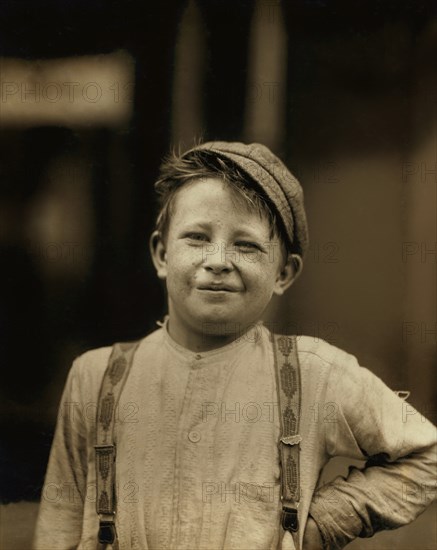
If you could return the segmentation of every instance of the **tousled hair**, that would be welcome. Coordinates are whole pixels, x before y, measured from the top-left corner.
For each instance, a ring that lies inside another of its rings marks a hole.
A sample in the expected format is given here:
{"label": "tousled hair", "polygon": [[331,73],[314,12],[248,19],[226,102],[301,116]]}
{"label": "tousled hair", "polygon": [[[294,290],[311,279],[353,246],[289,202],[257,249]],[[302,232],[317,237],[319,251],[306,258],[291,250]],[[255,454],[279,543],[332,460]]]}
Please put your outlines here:
{"label": "tousled hair", "polygon": [[270,238],[279,237],[286,253],[290,252],[287,237],[281,221],[276,214],[275,210],[269,199],[254,180],[229,159],[221,158],[206,151],[194,151],[190,154],[182,156],[174,151],[162,163],[158,179],[155,184],[155,189],[158,196],[159,211],[156,221],[155,228],[165,241],[167,237],[171,216],[173,215],[176,194],[184,185],[195,180],[200,180],[208,178],[216,178],[221,180],[230,187],[235,197],[236,201],[249,210],[258,214],[261,219],[267,219],[270,229]]}

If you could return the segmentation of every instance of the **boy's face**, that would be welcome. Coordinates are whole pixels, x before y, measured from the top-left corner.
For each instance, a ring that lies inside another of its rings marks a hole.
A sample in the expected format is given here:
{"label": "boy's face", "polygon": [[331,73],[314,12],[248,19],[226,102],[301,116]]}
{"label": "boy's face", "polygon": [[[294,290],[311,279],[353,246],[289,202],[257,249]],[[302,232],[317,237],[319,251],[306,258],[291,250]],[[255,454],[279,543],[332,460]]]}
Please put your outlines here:
{"label": "boy's face", "polygon": [[191,182],[182,187],[175,197],[174,212],[170,221],[166,243],[156,233],[152,238],[152,254],[159,277],[166,280],[169,311],[169,332],[176,341],[191,349],[209,349],[221,337],[231,341],[260,319],[273,294],[281,294],[292,283],[293,273],[289,263],[284,266],[279,239],[270,239],[270,229],[268,221],[249,211],[237,201],[231,189],[219,179],[208,178]]}

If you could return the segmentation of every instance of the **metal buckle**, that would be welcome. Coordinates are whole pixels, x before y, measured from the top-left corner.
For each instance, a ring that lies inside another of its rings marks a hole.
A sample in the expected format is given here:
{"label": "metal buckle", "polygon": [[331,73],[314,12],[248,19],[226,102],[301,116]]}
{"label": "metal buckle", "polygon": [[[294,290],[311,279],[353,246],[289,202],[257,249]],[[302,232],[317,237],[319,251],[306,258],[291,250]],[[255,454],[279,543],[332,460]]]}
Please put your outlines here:
{"label": "metal buckle", "polygon": [[297,532],[299,528],[298,513],[297,509],[291,508],[283,507],[282,512],[282,526],[284,530],[293,532]]}
{"label": "metal buckle", "polygon": [[99,527],[98,537],[99,543],[104,544],[113,544],[116,538],[116,533],[115,524],[113,520],[100,520]]}

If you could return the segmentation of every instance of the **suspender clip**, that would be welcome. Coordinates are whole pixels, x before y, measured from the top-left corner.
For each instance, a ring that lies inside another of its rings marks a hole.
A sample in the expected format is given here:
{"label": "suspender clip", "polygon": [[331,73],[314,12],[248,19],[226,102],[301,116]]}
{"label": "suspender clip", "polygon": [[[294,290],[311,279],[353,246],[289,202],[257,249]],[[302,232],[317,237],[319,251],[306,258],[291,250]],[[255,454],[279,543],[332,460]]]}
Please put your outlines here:
{"label": "suspender clip", "polygon": [[293,508],[289,508],[284,506],[282,510],[282,526],[285,531],[297,532],[299,528],[298,513],[297,509]]}
{"label": "suspender clip", "polygon": [[99,525],[98,539],[99,543],[104,544],[113,544],[116,539],[116,530],[114,520],[100,520]]}

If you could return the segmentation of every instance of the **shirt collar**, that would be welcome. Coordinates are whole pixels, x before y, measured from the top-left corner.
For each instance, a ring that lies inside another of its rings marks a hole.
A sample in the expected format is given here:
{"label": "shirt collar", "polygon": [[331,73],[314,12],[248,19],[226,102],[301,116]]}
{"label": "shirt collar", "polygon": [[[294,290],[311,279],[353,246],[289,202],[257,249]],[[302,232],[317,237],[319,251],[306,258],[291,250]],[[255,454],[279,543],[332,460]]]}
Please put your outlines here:
{"label": "shirt collar", "polygon": [[266,330],[261,320],[250,327],[249,330],[230,343],[208,351],[195,352],[184,347],[176,342],[170,335],[168,331],[168,315],[166,315],[162,321],[157,321],[157,323],[163,330],[164,338],[164,342],[169,346],[187,359],[201,359],[213,357],[219,359],[224,359],[227,355],[231,355],[245,346],[251,346],[259,345],[263,337],[263,333]]}

